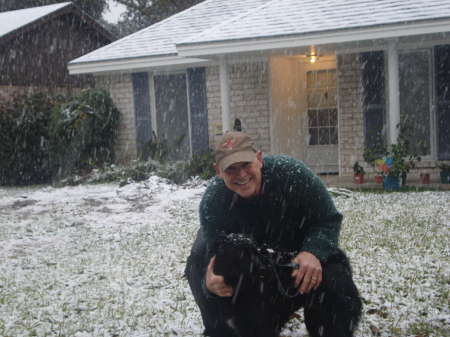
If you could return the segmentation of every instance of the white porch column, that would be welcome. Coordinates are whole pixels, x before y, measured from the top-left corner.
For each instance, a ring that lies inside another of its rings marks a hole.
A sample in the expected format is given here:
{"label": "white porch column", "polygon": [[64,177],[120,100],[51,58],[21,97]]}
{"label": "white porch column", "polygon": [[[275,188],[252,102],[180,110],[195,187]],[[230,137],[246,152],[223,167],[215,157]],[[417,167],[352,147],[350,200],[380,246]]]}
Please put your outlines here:
{"label": "white porch column", "polygon": [[228,69],[228,65],[226,59],[223,54],[220,58],[220,87],[221,99],[222,117],[222,121],[223,133],[230,131],[231,126],[230,109],[229,110],[230,105],[229,86]]}
{"label": "white porch column", "polygon": [[399,134],[399,130],[396,126],[400,123],[400,100],[399,77],[399,57],[398,46],[396,41],[390,41],[388,52],[388,75],[389,97],[389,140],[390,144],[396,144]]}

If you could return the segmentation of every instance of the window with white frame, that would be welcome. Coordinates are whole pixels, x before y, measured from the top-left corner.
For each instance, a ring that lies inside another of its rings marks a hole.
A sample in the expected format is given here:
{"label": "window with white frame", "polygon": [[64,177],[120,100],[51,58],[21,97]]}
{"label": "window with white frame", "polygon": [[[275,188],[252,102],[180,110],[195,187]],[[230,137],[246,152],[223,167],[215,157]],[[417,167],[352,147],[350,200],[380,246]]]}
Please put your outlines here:
{"label": "window with white frame", "polygon": [[321,70],[307,71],[307,89],[308,111],[308,118],[309,146],[338,145],[338,120],[337,97],[337,77],[336,69],[325,69]]}

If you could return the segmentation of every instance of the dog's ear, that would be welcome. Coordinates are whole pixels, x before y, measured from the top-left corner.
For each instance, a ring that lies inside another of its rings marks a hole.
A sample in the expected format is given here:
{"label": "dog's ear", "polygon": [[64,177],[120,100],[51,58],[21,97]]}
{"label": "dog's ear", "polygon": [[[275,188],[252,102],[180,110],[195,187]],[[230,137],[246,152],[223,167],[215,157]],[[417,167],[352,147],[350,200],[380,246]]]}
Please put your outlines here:
{"label": "dog's ear", "polygon": [[222,232],[214,239],[209,248],[209,254],[210,252],[211,256],[216,255],[220,248],[223,243],[227,241],[227,237],[229,237],[223,232]]}

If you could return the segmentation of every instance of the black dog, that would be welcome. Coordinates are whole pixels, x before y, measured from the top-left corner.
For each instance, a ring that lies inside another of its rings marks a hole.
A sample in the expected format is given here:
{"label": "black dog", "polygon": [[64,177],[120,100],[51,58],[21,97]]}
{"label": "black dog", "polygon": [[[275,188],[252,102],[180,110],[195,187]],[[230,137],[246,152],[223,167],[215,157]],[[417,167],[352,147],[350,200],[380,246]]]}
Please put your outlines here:
{"label": "black dog", "polygon": [[323,280],[317,291],[312,291],[304,295],[298,295],[298,290],[294,286],[294,280],[291,276],[293,268],[299,267],[291,262],[298,252],[269,252],[266,248],[259,249],[253,240],[244,235],[234,234],[221,234],[210,247],[210,256],[216,255],[214,267],[214,273],[223,276],[226,284],[234,289],[232,298],[224,297],[220,299],[220,319],[233,330],[236,335],[242,337],[277,337],[283,327],[288,321],[292,313],[303,307],[306,327],[311,337],[330,336],[348,337],[352,336],[361,315],[362,303],[357,289],[352,279],[350,263],[343,251],[337,248],[333,250],[322,270]]}
{"label": "black dog", "polygon": [[222,234],[215,241],[211,247],[211,254],[216,256],[214,267],[214,273],[223,276],[226,284],[234,289],[234,295],[230,298],[221,298],[221,320],[231,328],[240,337],[277,337],[281,329],[288,321],[292,313],[300,308],[299,304],[295,305],[295,299],[299,290],[294,288],[294,280],[291,276],[292,268],[296,266],[291,262],[294,257],[294,253],[276,253],[263,249],[258,249],[253,241],[247,236],[235,234],[226,235]]}

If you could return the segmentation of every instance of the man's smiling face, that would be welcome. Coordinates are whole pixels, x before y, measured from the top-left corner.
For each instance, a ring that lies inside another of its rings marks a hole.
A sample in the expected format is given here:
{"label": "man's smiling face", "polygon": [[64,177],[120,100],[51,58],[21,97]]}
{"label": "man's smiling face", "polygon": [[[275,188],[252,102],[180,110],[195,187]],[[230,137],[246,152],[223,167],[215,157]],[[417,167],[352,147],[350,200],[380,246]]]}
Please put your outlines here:
{"label": "man's smiling face", "polygon": [[259,195],[261,188],[261,184],[262,154],[260,150],[255,153],[255,159],[251,162],[241,162],[235,163],[229,166],[222,172],[217,164],[213,164],[220,179],[224,180],[225,183],[228,188],[242,197],[248,199],[254,199]]}

